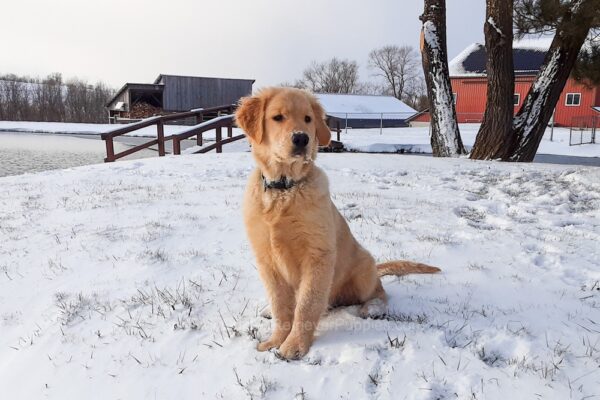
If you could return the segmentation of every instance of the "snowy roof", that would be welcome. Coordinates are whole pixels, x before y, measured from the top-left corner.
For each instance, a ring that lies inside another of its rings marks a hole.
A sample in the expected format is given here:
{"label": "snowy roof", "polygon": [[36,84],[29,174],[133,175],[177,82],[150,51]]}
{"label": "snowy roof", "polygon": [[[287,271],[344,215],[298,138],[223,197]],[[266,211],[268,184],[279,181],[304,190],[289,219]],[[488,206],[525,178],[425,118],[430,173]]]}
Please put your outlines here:
{"label": "snowy roof", "polygon": [[385,119],[405,119],[415,114],[416,110],[392,96],[365,95],[347,94],[315,94],[324,108],[327,115],[343,118],[348,114],[348,118],[363,119],[380,119],[382,113]]}
{"label": "snowy roof", "polygon": [[[544,37],[538,38],[530,38],[513,41],[513,62],[516,75],[526,75],[537,74],[544,60],[547,51],[552,41],[552,38]],[[486,76],[486,54],[485,45],[478,43],[474,43],[469,46],[453,59],[449,62],[449,68],[450,76],[454,77],[461,76]]]}

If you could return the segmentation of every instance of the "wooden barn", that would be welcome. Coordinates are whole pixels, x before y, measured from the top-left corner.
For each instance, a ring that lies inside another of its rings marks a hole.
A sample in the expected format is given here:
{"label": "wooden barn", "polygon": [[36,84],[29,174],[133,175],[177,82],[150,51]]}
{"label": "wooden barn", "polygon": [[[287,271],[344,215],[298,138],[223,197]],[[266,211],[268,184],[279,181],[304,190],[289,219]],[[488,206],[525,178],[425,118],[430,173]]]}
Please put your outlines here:
{"label": "wooden barn", "polygon": [[[450,76],[458,122],[463,123],[478,123],[482,121],[486,104],[487,92],[486,55],[485,45],[480,44],[474,44],[468,47],[449,63]],[[586,85],[569,78],[558,101],[555,111],[554,124],[561,126],[575,126],[595,115],[600,115],[593,107],[600,106],[600,87]],[[514,112],[518,112],[543,62],[551,41],[547,39],[529,39],[515,42],[513,46],[513,59],[515,74]],[[429,122],[429,112],[422,112],[410,119],[410,123]]]}
{"label": "wooden barn", "polygon": [[126,83],[106,105],[108,110],[110,123],[121,122],[174,112],[188,111],[193,109],[206,108],[235,103],[242,97],[251,93],[254,80],[184,76],[160,74],[153,83]]}

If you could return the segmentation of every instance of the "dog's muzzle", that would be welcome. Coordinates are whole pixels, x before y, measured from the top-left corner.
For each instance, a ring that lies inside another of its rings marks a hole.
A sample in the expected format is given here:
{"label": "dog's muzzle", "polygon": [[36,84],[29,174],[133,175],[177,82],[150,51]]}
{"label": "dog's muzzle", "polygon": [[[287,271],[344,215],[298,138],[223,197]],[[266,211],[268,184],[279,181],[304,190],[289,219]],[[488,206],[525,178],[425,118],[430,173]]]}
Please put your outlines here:
{"label": "dog's muzzle", "polygon": [[301,155],[306,152],[306,148],[309,142],[309,137],[307,133],[301,132],[293,132],[291,139],[293,146],[293,155]]}

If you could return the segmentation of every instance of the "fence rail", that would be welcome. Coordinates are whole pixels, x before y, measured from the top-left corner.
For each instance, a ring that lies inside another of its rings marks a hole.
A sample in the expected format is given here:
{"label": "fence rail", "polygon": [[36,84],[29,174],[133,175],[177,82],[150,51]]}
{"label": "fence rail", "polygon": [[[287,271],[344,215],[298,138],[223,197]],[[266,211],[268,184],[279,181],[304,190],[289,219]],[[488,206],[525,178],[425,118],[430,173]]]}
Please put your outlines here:
{"label": "fence rail", "polygon": [[596,144],[596,134],[599,127],[600,129],[600,117],[596,116],[576,116],[572,118],[569,136],[569,145],[571,146],[575,145],[592,144]]}
{"label": "fence rail", "polygon": [[[165,141],[174,140],[173,145],[178,147],[176,154],[180,154],[180,142],[182,133],[165,137],[164,130],[165,122],[180,120],[188,118],[196,118],[197,125],[193,126],[184,133],[190,134],[186,138],[197,135],[199,144],[202,145],[202,134],[209,130],[216,129],[220,138],[220,130],[223,126],[228,128],[228,133],[230,137],[234,123],[232,115],[235,109],[236,105],[226,105],[222,106],[152,117],[130,124],[124,126],[101,134],[101,138],[105,141],[107,155],[104,162],[112,162],[141,150],[158,145],[158,152],[159,156],[165,156]],[[154,125],[156,126],[157,132],[156,138],[118,153],[114,153],[114,138]],[[217,117],[204,122],[204,117],[212,117],[217,114]],[[214,148],[219,152],[222,151],[222,144]],[[219,115],[223,113],[227,114],[224,117]],[[244,136],[242,134],[239,139]]]}

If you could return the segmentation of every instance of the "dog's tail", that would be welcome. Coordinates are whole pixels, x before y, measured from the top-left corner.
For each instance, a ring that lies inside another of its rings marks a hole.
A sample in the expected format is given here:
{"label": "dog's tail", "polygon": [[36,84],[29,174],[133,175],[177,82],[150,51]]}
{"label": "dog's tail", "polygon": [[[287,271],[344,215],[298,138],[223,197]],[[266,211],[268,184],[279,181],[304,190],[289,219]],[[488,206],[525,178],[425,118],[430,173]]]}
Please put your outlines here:
{"label": "dog's tail", "polygon": [[439,268],[420,263],[403,260],[399,260],[378,264],[377,267],[378,274],[381,278],[381,276],[391,275],[400,276],[412,274],[432,274],[437,273],[441,271]]}

